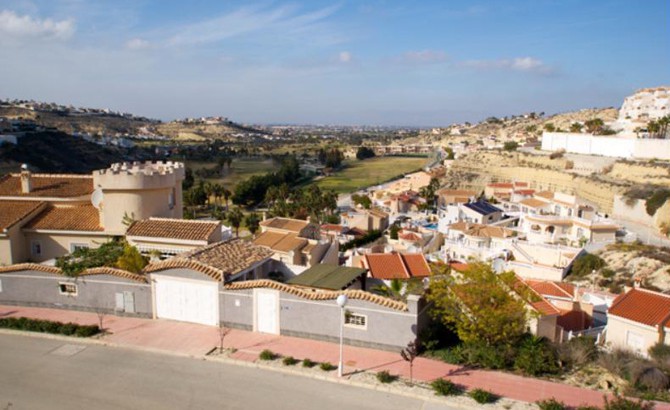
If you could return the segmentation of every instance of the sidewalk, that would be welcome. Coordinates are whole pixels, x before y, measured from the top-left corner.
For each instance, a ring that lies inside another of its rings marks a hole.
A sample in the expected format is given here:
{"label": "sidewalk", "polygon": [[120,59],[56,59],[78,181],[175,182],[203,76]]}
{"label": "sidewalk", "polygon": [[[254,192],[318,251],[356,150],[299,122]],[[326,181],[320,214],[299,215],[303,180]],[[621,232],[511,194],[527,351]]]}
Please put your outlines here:
{"label": "sidewalk", "polygon": [[[603,393],[553,382],[523,377],[500,372],[466,369],[462,367],[424,358],[416,358],[414,365],[414,376],[415,380],[430,381],[440,377],[445,377],[468,388],[484,388],[502,396],[521,401],[532,402],[553,397],[571,406],[603,404]],[[104,326],[107,333],[101,340],[119,345],[191,355],[196,357],[203,356],[219,344],[219,330],[213,327],[179,322],[110,316],[104,316]],[[232,329],[225,337],[224,347],[237,349],[231,358],[252,362],[257,360],[260,352],[266,349],[285,356],[292,356],[298,359],[308,358],[314,361],[337,364],[339,357],[339,345],[331,343],[285,336],[270,335]],[[385,370],[409,379],[409,368],[398,353],[350,346],[344,346],[345,374],[363,370],[375,372]],[[52,309],[6,306],[0,306],[0,317],[19,316],[85,324],[98,324],[98,316],[94,313]],[[670,409],[670,405],[658,404],[656,409]]]}

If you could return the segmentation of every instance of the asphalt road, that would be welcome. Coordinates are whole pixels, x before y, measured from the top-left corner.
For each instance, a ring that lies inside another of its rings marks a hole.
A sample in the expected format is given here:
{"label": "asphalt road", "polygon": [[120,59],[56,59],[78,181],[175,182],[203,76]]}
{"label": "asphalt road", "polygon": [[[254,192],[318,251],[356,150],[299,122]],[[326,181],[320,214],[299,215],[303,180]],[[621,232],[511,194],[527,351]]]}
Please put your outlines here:
{"label": "asphalt road", "polygon": [[381,392],[275,372],[196,359],[157,354],[127,349],[60,341],[27,336],[0,335],[0,410],[41,409],[244,409],[339,410],[344,409],[433,410],[449,408],[437,404]]}

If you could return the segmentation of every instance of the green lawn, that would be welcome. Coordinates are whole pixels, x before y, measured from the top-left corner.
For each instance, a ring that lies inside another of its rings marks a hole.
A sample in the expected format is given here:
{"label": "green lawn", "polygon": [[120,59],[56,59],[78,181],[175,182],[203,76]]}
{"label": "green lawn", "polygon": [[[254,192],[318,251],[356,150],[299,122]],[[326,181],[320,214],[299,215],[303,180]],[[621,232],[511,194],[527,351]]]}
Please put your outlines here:
{"label": "green lawn", "polygon": [[321,189],[331,189],[338,193],[344,193],[353,192],[359,189],[385,182],[396,177],[418,170],[427,165],[428,159],[424,157],[419,158],[403,157],[392,157],[378,157],[362,161],[356,160],[351,160],[345,161],[346,167],[341,171],[337,172],[333,175],[314,181]]}
{"label": "green lawn", "polygon": [[[278,168],[271,159],[259,158],[245,158],[241,159],[235,158],[232,163],[230,171],[226,168],[225,174],[219,178],[210,178],[206,181],[221,183],[229,189],[233,189],[238,182],[246,179],[254,175],[261,175],[277,169]],[[210,168],[216,166],[216,162],[202,162],[188,161],[186,165],[194,171],[201,168]]]}

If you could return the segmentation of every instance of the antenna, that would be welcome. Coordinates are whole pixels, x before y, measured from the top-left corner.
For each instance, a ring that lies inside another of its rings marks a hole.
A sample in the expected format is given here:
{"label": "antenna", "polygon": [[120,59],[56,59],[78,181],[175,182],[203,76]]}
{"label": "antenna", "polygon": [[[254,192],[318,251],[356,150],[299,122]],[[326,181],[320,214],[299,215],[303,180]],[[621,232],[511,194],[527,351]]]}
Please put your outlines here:
{"label": "antenna", "polygon": [[96,188],[93,192],[91,196],[91,202],[94,207],[99,210],[100,210],[102,205],[104,196],[101,188]]}

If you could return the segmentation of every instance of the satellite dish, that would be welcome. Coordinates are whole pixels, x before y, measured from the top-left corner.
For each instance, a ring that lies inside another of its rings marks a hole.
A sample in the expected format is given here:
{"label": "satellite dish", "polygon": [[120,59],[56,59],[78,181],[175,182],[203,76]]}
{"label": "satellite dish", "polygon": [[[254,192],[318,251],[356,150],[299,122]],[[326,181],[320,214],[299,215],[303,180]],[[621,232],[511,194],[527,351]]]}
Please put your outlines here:
{"label": "satellite dish", "polygon": [[103,192],[101,188],[96,188],[93,192],[91,196],[91,202],[94,207],[99,210],[100,210],[102,205],[104,194],[103,196]]}

